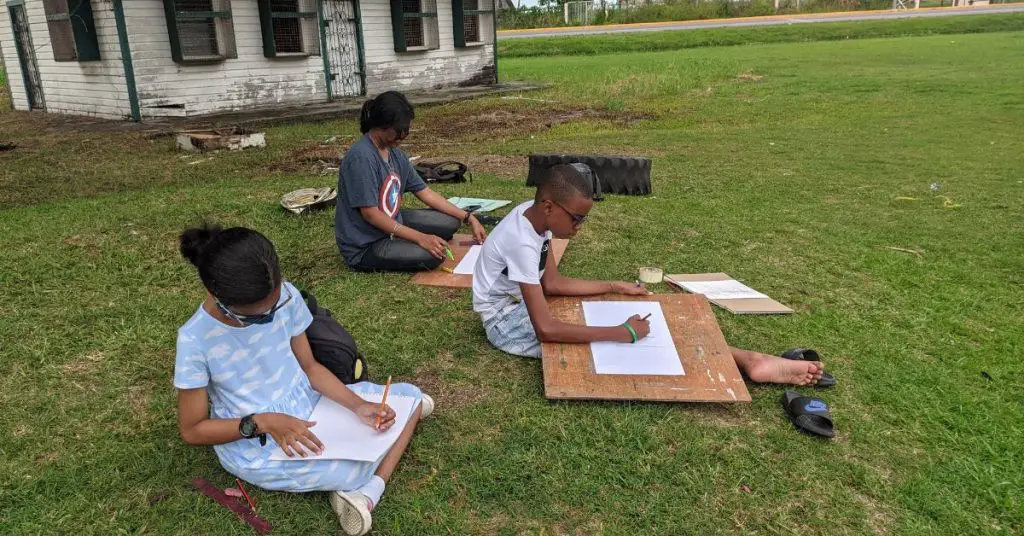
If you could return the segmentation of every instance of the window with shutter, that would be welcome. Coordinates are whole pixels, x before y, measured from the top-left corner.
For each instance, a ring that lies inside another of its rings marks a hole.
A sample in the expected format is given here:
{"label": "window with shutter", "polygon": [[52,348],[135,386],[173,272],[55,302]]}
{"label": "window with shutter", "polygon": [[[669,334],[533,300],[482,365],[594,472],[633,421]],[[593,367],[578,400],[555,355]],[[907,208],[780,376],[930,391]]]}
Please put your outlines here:
{"label": "window with shutter", "polygon": [[495,17],[494,16],[494,0],[452,0],[454,44],[457,48],[484,44],[493,42]]}
{"label": "window with shutter", "polygon": [[264,55],[268,57],[320,55],[320,31],[316,0],[258,0],[264,48]]}
{"label": "window with shutter", "polygon": [[438,33],[436,0],[391,0],[393,38],[394,36],[395,51],[402,52],[438,49],[440,45]]}
{"label": "window with shutter", "polygon": [[43,0],[43,5],[50,37],[51,48],[55,61],[97,61],[101,59],[93,14],[90,0]]}
{"label": "window with shutter", "polygon": [[195,62],[212,62],[237,57],[233,28],[230,0],[164,0],[170,42],[174,61],[182,63]]}

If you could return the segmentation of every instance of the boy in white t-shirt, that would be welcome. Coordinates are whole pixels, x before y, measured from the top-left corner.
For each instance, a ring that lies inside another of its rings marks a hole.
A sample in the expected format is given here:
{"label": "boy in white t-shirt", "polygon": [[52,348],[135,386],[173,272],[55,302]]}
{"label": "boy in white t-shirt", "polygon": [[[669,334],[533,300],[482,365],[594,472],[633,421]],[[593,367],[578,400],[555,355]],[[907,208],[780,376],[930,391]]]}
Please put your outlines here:
{"label": "boy in white t-shirt", "polygon": [[474,270],[473,285],[473,309],[481,315],[488,338],[495,347],[512,354],[528,357],[540,357],[540,340],[573,343],[601,341],[632,342],[649,334],[649,323],[636,315],[624,320],[622,325],[608,327],[591,327],[561,322],[553,319],[544,295],[588,296],[609,293],[645,295],[649,292],[642,286],[634,283],[579,280],[561,276],[549,251],[551,237],[570,238],[575,236],[593,205],[592,188],[578,171],[568,164],[551,167],[539,188],[535,200],[519,205],[499,223],[484,244]]}
{"label": "boy in white t-shirt", "polygon": [[[473,275],[473,310],[480,314],[488,339],[496,348],[513,355],[541,358],[541,342],[584,343],[600,341],[635,342],[649,333],[649,324],[638,315],[623,320],[621,326],[595,327],[561,322],[551,315],[545,296],[584,296],[614,293],[645,296],[648,292],[642,285],[625,282],[610,282],[573,279],[560,274],[549,250],[550,238],[571,238],[577,234],[594,204],[592,183],[573,165],[558,165],[549,169],[539,185],[535,200],[519,205],[497,225],[482,247]],[[803,385],[815,384],[821,379],[823,370],[820,362],[786,359],[731,347],[733,356],[741,370],[754,381]]]}

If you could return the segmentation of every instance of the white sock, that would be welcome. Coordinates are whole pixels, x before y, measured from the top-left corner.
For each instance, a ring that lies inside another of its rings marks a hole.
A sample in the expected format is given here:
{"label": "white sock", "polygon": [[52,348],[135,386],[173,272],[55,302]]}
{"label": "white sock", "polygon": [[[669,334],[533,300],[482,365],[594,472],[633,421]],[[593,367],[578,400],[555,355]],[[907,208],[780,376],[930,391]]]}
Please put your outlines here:
{"label": "white sock", "polygon": [[376,475],[373,475],[370,480],[355,492],[362,494],[370,499],[371,505],[371,509],[378,504],[385,489],[385,481]]}

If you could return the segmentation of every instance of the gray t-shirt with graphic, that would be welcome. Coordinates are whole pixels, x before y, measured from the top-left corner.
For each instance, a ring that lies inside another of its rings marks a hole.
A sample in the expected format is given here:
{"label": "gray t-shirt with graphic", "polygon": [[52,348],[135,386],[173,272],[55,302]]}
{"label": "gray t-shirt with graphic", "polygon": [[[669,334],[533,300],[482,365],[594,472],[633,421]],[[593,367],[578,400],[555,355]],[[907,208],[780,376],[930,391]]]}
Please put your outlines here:
{"label": "gray t-shirt with graphic", "polygon": [[363,207],[377,207],[386,215],[402,224],[400,208],[402,196],[405,192],[417,193],[428,186],[417,173],[404,152],[395,148],[389,149],[389,162],[385,160],[369,138],[365,136],[348,150],[343,159],[339,174],[335,231],[337,245],[347,264],[352,265],[358,264],[366,250],[375,242],[390,236],[363,219],[359,209]]}

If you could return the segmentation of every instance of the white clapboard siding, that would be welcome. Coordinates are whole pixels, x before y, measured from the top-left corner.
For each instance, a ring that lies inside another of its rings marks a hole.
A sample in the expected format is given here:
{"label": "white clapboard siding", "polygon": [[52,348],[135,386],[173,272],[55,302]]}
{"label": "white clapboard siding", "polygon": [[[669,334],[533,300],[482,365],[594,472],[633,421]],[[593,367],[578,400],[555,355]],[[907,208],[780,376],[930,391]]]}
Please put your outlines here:
{"label": "white clapboard siding", "polygon": [[[369,0],[361,3],[361,11],[366,62],[366,77],[367,93],[372,95],[388,90],[428,89],[445,86],[455,86],[471,80],[480,75],[482,71],[494,68],[493,27],[486,16],[481,16],[481,34],[488,44],[463,48],[454,47],[451,0],[437,0],[439,49],[433,50],[397,53],[394,49],[390,4],[389,0]],[[484,7],[486,0],[481,0],[480,5]]]}
{"label": "white clapboard siding", "polygon": [[[131,116],[117,31],[111,4],[108,0],[92,0],[92,5],[101,57],[101,61],[79,62],[59,62],[54,60],[42,1],[26,1],[25,7],[41,81],[44,100],[47,112],[113,118],[123,118]],[[12,30],[9,11],[5,8],[0,16],[0,40],[7,63],[10,88],[15,109],[28,110],[28,103]]]}
{"label": "white clapboard siding", "polygon": [[142,117],[169,116],[189,116],[254,108],[262,106],[323,102],[327,99],[323,59],[319,56],[292,58],[265,58],[257,2],[253,0],[232,0],[231,5],[235,39],[238,58],[205,65],[178,64],[173,61],[162,0],[132,0],[124,4]]}

